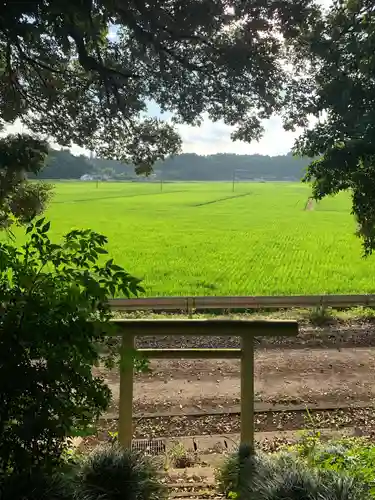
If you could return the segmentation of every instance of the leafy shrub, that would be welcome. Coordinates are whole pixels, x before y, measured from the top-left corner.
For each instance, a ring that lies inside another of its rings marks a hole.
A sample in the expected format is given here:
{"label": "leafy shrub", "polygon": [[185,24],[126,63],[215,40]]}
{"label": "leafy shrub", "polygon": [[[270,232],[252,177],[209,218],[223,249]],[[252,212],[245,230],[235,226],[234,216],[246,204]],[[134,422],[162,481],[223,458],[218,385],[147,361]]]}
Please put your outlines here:
{"label": "leafy shrub", "polygon": [[159,479],[159,474],[156,466],[151,458],[144,455],[115,445],[98,448],[84,463],[78,479],[78,498],[86,500],[160,500],[166,496],[166,489]]}
{"label": "leafy shrub", "polygon": [[118,293],[127,296],[140,290],[139,282],[110,260],[100,265],[99,259],[107,253],[104,247],[107,241],[105,237],[90,230],[73,231],[66,235],[60,245],[52,243],[48,236],[50,224],[42,219],[26,228],[27,242],[19,248],[7,243],[0,243],[0,294],[1,298],[0,329],[0,475],[27,470],[42,466],[51,470],[61,461],[62,454],[68,443],[66,439],[76,429],[85,430],[107,408],[111,393],[102,379],[93,376],[91,368],[99,362],[105,337],[104,333],[114,326],[109,323],[111,316],[107,298]]}
{"label": "leafy shrub", "polygon": [[364,438],[344,438],[326,441],[326,442],[321,441],[319,433],[311,434],[305,433],[299,443],[289,448],[290,452],[295,453],[298,457],[302,458],[309,467],[316,468],[320,470],[333,471],[346,474],[358,480],[368,486],[370,494],[375,498],[375,444]]}
{"label": "leafy shrub", "polygon": [[364,487],[362,482],[353,477],[333,471],[322,470],[309,468],[306,464],[291,454],[280,454],[278,455],[257,455],[248,457],[244,460],[237,456],[232,456],[224,465],[222,470],[218,472],[219,488],[227,497],[234,497],[249,500],[257,499],[268,500],[287,500],[294,498],[300,500],[363,500],[368,497],[368,490]]}
{"label": "leafy shrub", "polygon": [[8,134],[0,139],[0,156],[1,160],[0,175],[0,229],[6,229],[11,233],[10,229],[13,224],[27,224],[44,211],[52,193],[52,186],[43,182],[32,183],[27,179],[30,174],[35,175],[43,169],[49,150],[48,143],[27,134]]}
{"label": "leafy shrub", "polygon": [[73,500],[74,496],[74,484],[70,477],[60,473],[46,474],[40,471],[35,470],[31,473],[18,473],[5,477],[0,484],[0,496],[1,500]]}

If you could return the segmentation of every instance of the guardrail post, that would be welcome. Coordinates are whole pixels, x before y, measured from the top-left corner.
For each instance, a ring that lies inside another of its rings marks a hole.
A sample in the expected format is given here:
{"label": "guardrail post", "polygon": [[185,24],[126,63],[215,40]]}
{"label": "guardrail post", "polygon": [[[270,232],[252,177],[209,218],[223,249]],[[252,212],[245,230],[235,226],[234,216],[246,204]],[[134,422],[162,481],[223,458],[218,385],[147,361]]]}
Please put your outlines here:
{"label": "guardrail post", "polygon": [[254,449],[254,340],[250,332],[241,336],[242,351],[241,355],[241,433],[240,440],[241,444],[245,444],[250,446],[253,451]]}
{"label": "guardrail post", "polygon": [[131,448],[132,442],[132,436],[133,432],[132,423],[133,391],[133,374],[134,368],[133,363],[134,335],[125,331],[122,335],[122,342],[120,354],[120,378],[119,401],[119,412],[118,435],[119,444],[127,448]]}
{"label": "guardrail post", "polygon": [[187,297],[187,313],[189,317],[191,317],[193,313],[194,299],[193,297]]}

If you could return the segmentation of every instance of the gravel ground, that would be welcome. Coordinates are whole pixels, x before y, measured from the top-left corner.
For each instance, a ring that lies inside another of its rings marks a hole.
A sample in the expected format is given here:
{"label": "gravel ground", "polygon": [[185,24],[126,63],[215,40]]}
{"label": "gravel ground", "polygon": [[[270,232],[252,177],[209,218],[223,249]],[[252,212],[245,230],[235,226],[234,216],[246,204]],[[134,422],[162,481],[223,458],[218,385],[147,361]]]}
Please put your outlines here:
{"label": "gravel ground", "polygon": [[[284,347],[288,348],[315,347],[331,347],[336,348],[341,347],[362,346],[371,347],[375,346],[375,323],[370,321],[357,321],[353,322],[336,322],[332,325],[327,325],[323,327],[319,327],[305,324],[300,324],[298,337],[255,337],[255,343],[256,347],[279,348]],[[236,348],[240,347],[240,341],[239,337],[233,336],[226,337],[208,336],[191,336],[187,337],[179,336],[148,336],[135,339],[137,348]]]}
{"label": "gravel ground", "polygon": [[[357,429],[360,434],[360,429],[371,428],[375,429],[375,409],[371,407],[363,409],[351,409],[331,411],[310,411],[308,415],[306,412],[273,412],[256,414],[255,423],[255,431],[282,431],[304,429],[316,427],[337,429],[345,427],[352,427]],[[222,434],[236,433],[240,431],[240,414],[214,415],[199,417],[169,417],[134,420],[134,438],[144,438]]]}
{"label": "gravel ground", "polygon": [[[271,431],[270,438],[257,442],[257,448],[267,451],[275,451],[284,445],[292,442],[291,440],[276,434],[280,431],[323,428],[328,428],[333,430],[344,429],[351,429],[354,435],[375,438],[375,407],[368,408],[325,411],[295,412],[276,412],[260,413],[256,415],[255,424],[255,432]],[[200,417],[171,417],[140,419],[134,419],[134,439],[143,439],[211,435],[226,435],[240,432],[240,417],[237,413],[230,415],[220,415]],[[110,434],[117,431],[118,420],[112,419],[102,423],[96,435],[85,439],[82,447],[87,451],[93,449],[96,445],[110,441]]]}
{"label": "gravel ground", "polygon": [[[308,429],[317,428],[326,428],[337,429],[350,427],[357,430],[358,435],[362,434],[367,429],[375,429],[375,408],[370,408],[323,411],[297,412],[270,412],[257,414],[255,420],[255,432]],[[172,437],[233,434],[240,432],[240,414],[231,414],[229,415],[214,415],[198,417],[187,416],[134,419],[134,439],[144,439]],[[117,419],[111,419],[101,425],[100,432],[116,432],[118,423]]]}

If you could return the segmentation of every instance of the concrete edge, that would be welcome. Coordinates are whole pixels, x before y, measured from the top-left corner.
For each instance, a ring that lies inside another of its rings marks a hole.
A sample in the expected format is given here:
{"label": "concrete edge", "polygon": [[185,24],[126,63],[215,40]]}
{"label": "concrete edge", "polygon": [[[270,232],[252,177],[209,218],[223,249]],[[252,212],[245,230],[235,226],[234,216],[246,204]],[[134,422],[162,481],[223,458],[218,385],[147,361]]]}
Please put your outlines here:
{"label": "concrete edge", "polygon": [[[185,450],[189,452],[195,452],[199,453],[206,452],[215,452],[220,453],[227,452],[231,452],[237,449],[240,439],[239,433],[230,433],[223,435],[219,434],[215,435],[167,438],[164,439],[167,454],[178,444],[184,446]],[[302,430],[292,430],[290,431],[264,431],[255,433],[255,441],[260,442],[275,439],[286,439],[292,441],[297,441],[301,434]],[[355,428],[350,427],[335,430],[327,428],[317,429],[323,438],[336,437],[350,437],[356,435]]]}
{"label": "concrete edge", "polygon": [[[294,412],[315,411],[326,411],[358,409],[364,409],[374,407],[373,401],[358,401],[351,403],[347,402],[339,402],[335,401],[316,404],[311,403],[290,405],[285,405],[259,402],[254,404],[254,413],[284,412]],[[159,418],[174,417],[195,417],[217,415],[241,414],[241,405],[232,405],[224,409],[216,408],[211,408],[203,411],[193,407],[188,407],[178,410],[174,410],[162,412],[140,412],[133,414],[133,419]],[[110,420],[118,420],[118,413],[105,413],[100,419],[101,421]]]}

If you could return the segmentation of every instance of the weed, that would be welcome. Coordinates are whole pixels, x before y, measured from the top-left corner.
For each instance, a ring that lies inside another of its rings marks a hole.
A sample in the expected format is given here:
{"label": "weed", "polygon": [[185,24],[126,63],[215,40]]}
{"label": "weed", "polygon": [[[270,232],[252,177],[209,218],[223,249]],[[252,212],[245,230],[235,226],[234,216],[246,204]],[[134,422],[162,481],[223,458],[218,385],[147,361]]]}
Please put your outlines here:
{"label": "weed", "polygon": [[324,326],[330,324],[334,320],[333,316],[329,310],[325,307],[323,306],[319,306],[314,308],[310,311],[310,312],[308,316],[310,323],[316,326]]}
{"label": "weed", "polygon": [[180,469],[186,468],[194,466],[197,461],[197,457],[192,453],[188,452],[182,444],[183,443],[176,443],[170,450],[168,454],[169,459],[172,467]]}

